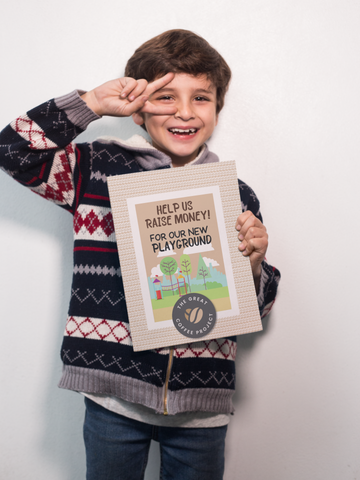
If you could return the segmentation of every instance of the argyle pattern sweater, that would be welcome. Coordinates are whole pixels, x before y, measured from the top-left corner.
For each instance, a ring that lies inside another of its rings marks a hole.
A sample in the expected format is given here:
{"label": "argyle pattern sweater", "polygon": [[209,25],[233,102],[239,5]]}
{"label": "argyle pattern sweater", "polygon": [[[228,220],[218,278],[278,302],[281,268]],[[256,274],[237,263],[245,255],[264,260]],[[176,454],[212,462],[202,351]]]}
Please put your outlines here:
{"label": "argyle pattern sweater", "polygon": [[[0,133],[0,166],[13,178],[43,197],[56,203],[73,214],[74,250],[74,267],[69,310],[61,352],[64,367],[60,387],[77,391],[114,396],[149,407],[160,413],[164,412],[165,390],[168,414],[190,411],[233,412],[231,399],[235,388],[236,337],[185,344],[174,348],[171,364],[168,348],[139,352],[133,350],[107,184],[107,176],[171,167],[171,159],[139,137],[136,143],[101,139],[92,143],[73,144],[77,135],[84,131],[89,123],[99,117],[86,106],[76,91],[70,94],[42,104],[15,120]],[[263,261],[258,299],[260,312],[263,317],[269,312],[274,302],[280,276],[279,272]],[[239,181],[243,210],[250,209],[260,220],[259,202],[253,191],[244,183]],[[219,160],[204,147],[195,164]],[[170,373],[165,388],[167,369]],[[234,222],[238,213],[234,211]]]}

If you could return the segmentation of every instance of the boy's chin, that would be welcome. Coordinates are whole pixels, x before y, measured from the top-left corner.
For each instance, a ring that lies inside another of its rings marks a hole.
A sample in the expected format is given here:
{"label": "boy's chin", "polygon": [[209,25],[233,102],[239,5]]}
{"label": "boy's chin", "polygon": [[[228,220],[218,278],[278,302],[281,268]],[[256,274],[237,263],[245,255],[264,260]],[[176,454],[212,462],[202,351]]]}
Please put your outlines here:
{"label": "boy's chin", "polygon": [[171,158],[173,166],[184,166],[192,162],[197,156],[200,150],[200,148],[199,147],[196,151],[189,155],[181,156],[169,155]]}

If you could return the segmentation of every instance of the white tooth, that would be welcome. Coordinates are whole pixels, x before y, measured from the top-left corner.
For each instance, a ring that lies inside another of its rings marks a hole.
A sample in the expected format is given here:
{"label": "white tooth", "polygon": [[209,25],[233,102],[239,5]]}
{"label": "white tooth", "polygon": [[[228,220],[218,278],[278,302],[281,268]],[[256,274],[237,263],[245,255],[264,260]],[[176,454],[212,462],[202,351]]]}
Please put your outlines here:
{"label": "white tooth", "polygon": [[196,129],[183,129],[174,128],[170,129],[172,132],[187,133],[195,133],[196,131]]}

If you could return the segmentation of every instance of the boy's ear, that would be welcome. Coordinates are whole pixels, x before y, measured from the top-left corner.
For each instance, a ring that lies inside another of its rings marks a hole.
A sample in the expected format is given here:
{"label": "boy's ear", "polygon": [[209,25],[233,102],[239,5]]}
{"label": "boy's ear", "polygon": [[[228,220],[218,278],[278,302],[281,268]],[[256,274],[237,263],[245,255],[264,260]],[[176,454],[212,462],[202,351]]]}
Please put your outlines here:
{"label": "boy's ear", "polygon": [[132,114],[132,116],[134,123],[140,126],[144,124],[144,119],[141,113],[138,113],[136,112]]}

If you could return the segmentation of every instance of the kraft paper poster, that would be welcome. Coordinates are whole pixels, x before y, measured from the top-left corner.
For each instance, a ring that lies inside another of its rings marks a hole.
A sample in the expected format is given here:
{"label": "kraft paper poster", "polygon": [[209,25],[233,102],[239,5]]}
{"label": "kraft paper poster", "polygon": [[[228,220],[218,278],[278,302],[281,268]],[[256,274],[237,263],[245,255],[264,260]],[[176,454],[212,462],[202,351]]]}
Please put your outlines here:
{"label": "kraft paper poster", "polygon": [[235,221],[241,210],[239,191],[237,183],[235,162],[223,163],[153,171],[107,178],[109,189],[134,350],[140,350],[183,344],[197,339],[205,340],[261,330],[261,326],[249,260],[239,253]]}

